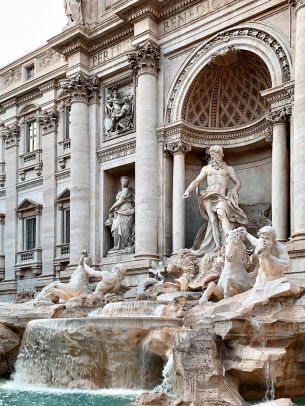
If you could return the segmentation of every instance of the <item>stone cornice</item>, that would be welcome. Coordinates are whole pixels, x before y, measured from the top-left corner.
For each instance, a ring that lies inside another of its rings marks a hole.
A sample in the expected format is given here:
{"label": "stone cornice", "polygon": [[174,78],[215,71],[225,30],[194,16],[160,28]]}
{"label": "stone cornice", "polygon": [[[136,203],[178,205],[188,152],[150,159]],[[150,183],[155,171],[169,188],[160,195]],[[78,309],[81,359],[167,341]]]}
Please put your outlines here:
{"label": "stone cornice", "polygon": [[148,73],[150,74],[157,75],[160,56],[160,52],[158,47],[150,41],[146,41],[144,44],[138,45],[135,48],[134,52],[130,52],[128,56],[129,67],[134,74],[138,76],[142,74]]}
{"label": "stone cornice", "polygon": [[293,104],[294,100],[294,82],[289,82],[277,87],[265,90],[261,92],[261,96],[265,98],[271,106],[271,109],[274,109],[287,106],[291,106]]}
{"label": "stone cornice", "polygon": [[181,121],[158,128],[157,133],[159,143],[163,145],[181,141],[193,147],[199,146],[204,147],[218,143],[221,145],[244,145],[268,138],[272,133],[272,124],[264,118],[253,124],[241,128],[237,128],[218,130],[208,129],[210,128],[202,129],[197,127],[193,127],[184,121]]}
{"label": "stone cornice", "polygon": [[129,142],[122,144],[111,146],[107,147],[109,148],[104,148],[97,151],[99,162],[100,164],[116,159],[135,154],[136,145],[136,141],[134,140],[129,141]]}
{"label": "stone cornice", "polygon": [[132,37],[134,32],[133,27],[127,26],[129,27],[124,28],[120,28],[110,33],[99,38],[96,38],[90,42],[89,49],[90,53],[93,53],[107,47],[120,42],[127,38]]}

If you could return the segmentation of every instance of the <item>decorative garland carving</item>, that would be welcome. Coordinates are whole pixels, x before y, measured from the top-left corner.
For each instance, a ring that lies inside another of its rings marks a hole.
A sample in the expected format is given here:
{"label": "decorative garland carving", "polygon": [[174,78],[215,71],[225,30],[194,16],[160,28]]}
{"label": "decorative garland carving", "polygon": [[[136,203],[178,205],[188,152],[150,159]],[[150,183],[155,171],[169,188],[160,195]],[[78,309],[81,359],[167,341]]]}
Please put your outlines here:
{"label": "decorative garland carving", "polygon": [[269,46],[275,54],[280,64],[285,82],[289,81],[291,77],[289,62],[284,50],[280,43],[270,34],[255,28],[233,28],[217,35],[210,40],[201,47],[200,47],[192,58],[180,73],[174,87],[170,97],[166,113],[166,122],[169,123],[171,119],[171,114],[175,99],[182,83],[183,83],[188,72],[199,59],[213,47],[221,43],[225,44],[235,37],[248,37],[253,38]]}

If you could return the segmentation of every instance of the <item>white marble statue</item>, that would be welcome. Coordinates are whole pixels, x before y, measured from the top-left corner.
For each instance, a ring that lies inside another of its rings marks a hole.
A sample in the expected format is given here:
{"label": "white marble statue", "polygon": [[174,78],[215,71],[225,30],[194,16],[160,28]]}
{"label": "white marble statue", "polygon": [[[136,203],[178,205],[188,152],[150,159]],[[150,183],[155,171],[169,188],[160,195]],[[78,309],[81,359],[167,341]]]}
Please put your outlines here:
{"label": "white marble statue", "polygon": [[34,305],[38,305],[58,303],[60,299],[67,301],[73,299],[82,295],[88,295],[92,293],[88,288],[89,282],[89,277],[94,277],[100,279],[102,278],[102,272],[93,270],[89,265],[91,263],[91,259],[87,252],[88,251],[82,251],[79,263],[76,269],[71,276],[69,283],[64,283],[57,281],[55,281],[43,288],[41,292],[37,295],[33,301]]}
{"label": "white marble statue", "polygon": [[203,304],[210,300],[211,296],[218,300],[231,297],[235,295],[246,291],[252,288],[254,284],[254,274],[249,274],[246,269],[248,258],[246,252],[246,248],[244,244],[244,232],[239,228],[228,232],[225,244],[225,260],[223,269],[217,285],[215,282],[210,282],[199,302],[199,304]]}
{"label": "white marble statue", "polygon": [[[212,251],[216,252],[220,249],[224,242],[224,237],[227,233],[238,225],[247,225],[247,218],[244,212],[238,205],[238,195],[241,184],[235,173],[234,169],[226,164],[223,160],[223,148],[219,146],[212,146],[209,150],[210,160],[209,164],[203,167],[200,173],[194,181],[189,186],[184,193],[184,197],[188,198],[192,192],[199,188],[203,181],[207,181],[207,188],[199,192],[198,202],[201,215],[208,220],[207,226],[201,229],[198,234],[202,235],[200,243],[200,247],[196,254],[201,255]],[[235,185],[232,189],[228,190],[228,185],[230,180],[234,181]]]}
{"label": "white marble statue", "polygon": [[77,24],[83,24],[83,23],[82,0],[64,0],[64,3],[65,13],[68,18],[68,24],[72,22],[74,22]]}
{"label": "white marble statue", "polygon": [[277,236],[275,230],[270,226],[265,226],[258,231],[258,239],[248,233],[244,227],[239,228],[247,240],[255,247],[254,256],[258,256],[259,266],[257,278],[255,283],[255,287],[269,281],[272,281],[283,277],[285,272],[289,269],[289,258],[287,248],[283,244],[276,240]]}
{"label": "white marble statue", "polygon": [[135,226],[135,221],[134,217],[135,213],[134,202],[134,190],[129,185],[129,180],[127,176],[121,176],[121,188],[116,197],[116,201],[109,210],[109,217],[104,226],[110,227],[114,242],[114,246],[107,254],[114,254],[133,253],[135,243],[134,238]]}
{"label": "white marble statue", "polygon": [[[117,294],[122,287],[121,283],[125,276],[126,272],[126,268],[122,265],[117,265],[110,271],[101,271],[101,280],[98,284],[92,296],[93,303],[99,303],[104,300],[106,295]],[[87,268],[85,264],[85,269]]]}

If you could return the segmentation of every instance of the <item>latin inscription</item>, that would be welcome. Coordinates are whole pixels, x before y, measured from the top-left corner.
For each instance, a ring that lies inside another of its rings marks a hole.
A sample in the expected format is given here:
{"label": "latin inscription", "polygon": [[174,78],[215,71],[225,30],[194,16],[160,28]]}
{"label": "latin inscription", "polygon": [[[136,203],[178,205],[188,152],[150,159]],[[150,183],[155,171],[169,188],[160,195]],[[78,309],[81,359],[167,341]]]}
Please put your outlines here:
{"label": "latin inscription", "polygon": [[129,39],[125,41],[108,48],[97,54],[92,57],[91,61],[92,67],[96,67],[104,64],[118,56],[122,55],[123,54],[130,49],[131,49],[131,39]]}
{"label": "latin inscription", "polygon": [[192,21],[202,17],[203,16],[209,14],[209,13],[236,1],[237,0],[205,0],[199,4],[177,15],[170,18],[162,23],[162,34],[165,34],[174,30],[182,26],[187,24]]}

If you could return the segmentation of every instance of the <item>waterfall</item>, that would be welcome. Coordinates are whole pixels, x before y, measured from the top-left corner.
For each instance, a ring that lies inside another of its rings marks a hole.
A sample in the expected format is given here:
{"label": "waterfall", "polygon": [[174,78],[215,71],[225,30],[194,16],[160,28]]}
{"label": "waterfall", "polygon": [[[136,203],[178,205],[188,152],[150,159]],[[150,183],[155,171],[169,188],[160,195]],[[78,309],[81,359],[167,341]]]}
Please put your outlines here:
{"label": "waterfall", "polygon": [[155,393],[156,392],[162,392],[168,394],[173,394],[173,390],[172,385],[173,375],[175,374],[173,352],[171,352],[171,353],[166,364],[165,365],[163,370],[162,373],[163,380],[161,384],[154,388]]}
{"label": "waterfall", "polygon": [[161,358],[149,352],[143,344],[145,338],[153,328],[170,327],[180,325],[178,320],[152,318],[106,318],[60,319],[38,320],[28,322],[16,364],[16,371],[14,375],[14,385],[19,386],[24,384],[67,388],[87,388],[94,387],[107,389],[108,388],[137,389],[151,390],[161,381],[162,371],[164,364]]}
{"label": "waterfall", "polygon": [[120,317],[124,314],[124,317],[164,317],[164,311],[166,306],[164,304],[151,301],[133,301],[127,302],[118,302],[106,304],[104,308],[95,310],[90,313],[88,317]]}
{"label": "waterfall", "polygon": [[[265,402],[275,400],[276,375],[275,370],[275,360],[271,352],[267,352],[267,360],[264,366],[264,376],[265,380],[266,388],[265,394],[263,400]],[[251,319],[251,324],[253,329],[254,335],[253,339],[259,342],[261,347],[267,351],[268,351],[267,344],[267,338],[263,326],[262,322],[255,319]]]}

